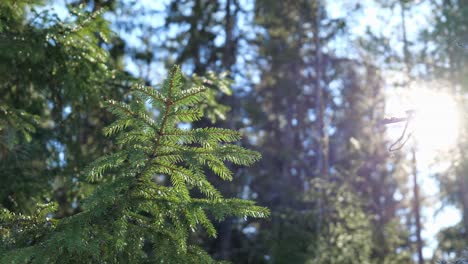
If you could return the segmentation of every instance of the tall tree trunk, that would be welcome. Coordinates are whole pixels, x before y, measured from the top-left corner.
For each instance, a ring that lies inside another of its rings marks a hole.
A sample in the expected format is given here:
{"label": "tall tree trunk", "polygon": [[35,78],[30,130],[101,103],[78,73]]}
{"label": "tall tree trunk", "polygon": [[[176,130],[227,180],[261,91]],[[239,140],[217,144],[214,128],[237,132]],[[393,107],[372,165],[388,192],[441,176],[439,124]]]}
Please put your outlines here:
{"label": "tall tree trunk", "polygon": [[[234,37],[234,29],[236,21],[236,17],[239,7],[235,0],[227,0],[225,4],[225,17],[224,30],[226,38],[223,49],[222,62],[223,70],[230,71],[236,60],[235,56],[236,56],[237,41]],[[219,254],[222,260],[232,260],[233,225],[234,218],[230,217],[220,224],[218,240],[219,246]],[[240,107],[234,96],[228,98],[224,97],[222,98],[225,104],[232,107],[232,117],[237,116],[241,113],[234,113],[240,110]],[[223,126],[231,129],[236,127],[234,117],[224,122]],[[229,186],[224,183],[220,186],[225,189],[224,193],[233,193],[229,188]],[[234,3],[234,12],[230,9]]]}
{"label": "tall tree trunk", "polygon": [[317,121],[318,139],[318,146],[317,167],[321,177],[327,178],[328,174],[328,138],[327,133],[325,127],[325,105],[323,95],[323,90],[321,86],[323,67],[322,63],[322,59],[320,39],[321,8],[321,1],[317,0],[316,5],[317,5],[315,27],[314,33],[315,55],[315,67],[316,77],[315,81],[316,103],[316,109],[315,109],[317,118],[316,123]]}
{"label": "tall tree trunk", "polygon": [[[415,145],[412,149],[412,165],[413,187],[413,208],[414,220],[416,228],[416,249],[418,257],[418,264],[424,264],[424,259],[422,254],[423,244],[421,235],[422,229],[421,223],[420,208],[420,200],[418,180],[417,161]],[[411,64],[409,56],[408,44],[406,28],[406,9],[404,1],[400,1],[401,13],[402,28],[403,40],[403,52],[406,74],[405,87],[409,89],[409,85],[411,78]]]}
{"label": "tall tree trunk", "polygon": [[419,191],[418,178],[417,161],[416,154],[416,150],[413,146],[412,151],[412,171],[413,181],[414,209],[413,207],[414,212],[416,231],[416,241],[418,260],[418,264],[424,264],[424,260],[422,252],[423,244],[421,236],[422,226],[421,227],[420,204]]}
{"label": "tall tree trunk", "polygon": [[[317,162],[316,166],[320,177],[323,179],[328,179],[328,135],[325,126],[325,105],[323,95],[323,91],[321,83],[323,70],[320,37],[321,11],[321,1],[317,0],[316,3],[315,27],[313,41],[314,39],[315,53],[315,98],[316,128],[318,132],[317,157]],[[324,211],[322,198],[322,194],[318,200],[319,214],[317,224],[318,233],[322,228],[323,215]]]}

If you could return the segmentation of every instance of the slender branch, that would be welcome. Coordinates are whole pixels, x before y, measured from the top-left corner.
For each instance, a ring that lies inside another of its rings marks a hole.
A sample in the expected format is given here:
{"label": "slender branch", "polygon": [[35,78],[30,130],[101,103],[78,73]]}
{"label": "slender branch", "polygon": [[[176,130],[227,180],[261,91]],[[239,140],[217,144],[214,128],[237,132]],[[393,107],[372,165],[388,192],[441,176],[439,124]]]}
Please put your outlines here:
{"label": "slender branch", "polygon": [[400,118],[396,117],[392,117],[388,118],[385,118],[381,121],[378,123],[381,125],[385,125],[389,124],[402,122],[407,121],[407,117]]}
{"label": "slender branch", "polygon": [[164,132],[172,105],[173,104],[172,99],[172,95],[174,76],[178,68],[174,68],[173,73],[172,71],[168,92],[168,97],[165,101],[166,108],[164,114],[161,125],[161,127],[157,133],[157,135],[155,143],[155,148],[153,153],[149,158],[142,171],[135,176],[137,179],[141,178],[141,177],[148,168],[151,163],[156,157],[157,152],[159,148],[160,142],[161,139],[164,134]]}

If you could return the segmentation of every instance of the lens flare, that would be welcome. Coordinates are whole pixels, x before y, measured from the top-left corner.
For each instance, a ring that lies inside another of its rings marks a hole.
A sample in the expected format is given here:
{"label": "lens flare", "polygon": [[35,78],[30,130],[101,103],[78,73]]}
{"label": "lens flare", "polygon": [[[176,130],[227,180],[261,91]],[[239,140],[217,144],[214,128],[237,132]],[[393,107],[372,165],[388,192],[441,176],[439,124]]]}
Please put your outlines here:
{"label": "lens flare", "polygon": [[[451,94],[439,90],[417,87],[412,88],[400,90],[387,95],[387,113],[393,116],[404,116],[410,113],[411,119],[408,128],[408,134],[411,133],[411,137],[407,144],[416,144],[418,151],[428,157],[434,158],[437,153],[451,151],[456,144],[461,125],[461,112],[456,100]],[[390,139],[395,139],[401,136],[403,122],[397,126],[389,129],[389,133]]]}

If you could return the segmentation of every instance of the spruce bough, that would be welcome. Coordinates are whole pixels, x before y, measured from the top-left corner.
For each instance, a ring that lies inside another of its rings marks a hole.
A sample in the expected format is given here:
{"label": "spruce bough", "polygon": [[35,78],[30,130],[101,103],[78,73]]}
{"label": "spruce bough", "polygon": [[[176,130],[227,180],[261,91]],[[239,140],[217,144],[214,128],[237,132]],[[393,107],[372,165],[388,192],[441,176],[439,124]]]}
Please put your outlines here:
{"label": "spruce bough", "polygon": [[240,132],[218,128],[180,129],[180,122],[192,122],[201,118],[203,114],[199,107],[204,97],[205,87],[186,85],[179,68],[175,65],[160,89],[138,85],[131,91],[128,102],[107,101],[107,109],[117,116],[117,120],[105,129],[105,134],[116,138],[118,150],[94,161],[82,174],[87,180],[96,184],[96,188],[83,203],[81,213],[59,220],[47,218],[47,212],[54,209],[53,204],[40,209],[35,217],[26,217],[6,211],[0,212],[0,234],[3,244],[0,248],[0,263],[209,263],[214,262],[206,252],[189,241],[190,234],[200,226],[212,237],[216,237],[216,231],[210,219],[221,221],[227,216],[249,217],[266,217],[269,213],[267,209],[256,205],[251,201],[225,197],[205,178],[208,169],[224,180],[232,180],[232,173],[224,162],[230,162],[237,165],[250,165],[260,158],[260,154],[231,143],[240,140]]}

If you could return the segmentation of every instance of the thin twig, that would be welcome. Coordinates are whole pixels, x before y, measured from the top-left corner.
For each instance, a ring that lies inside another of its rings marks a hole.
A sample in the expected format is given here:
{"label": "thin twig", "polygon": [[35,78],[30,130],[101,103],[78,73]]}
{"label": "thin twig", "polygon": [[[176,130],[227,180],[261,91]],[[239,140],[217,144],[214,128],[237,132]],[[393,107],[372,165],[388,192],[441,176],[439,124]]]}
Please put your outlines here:
{"label": "thin twig", "polygon": [[[403,147],[407,142],[412,135],[414,133],[410,132],[409,134],[403,142],[402,141],[405,137],[407,129],[411,120],[411,114],[406,118],[406,123],[403,131],[400,137],[389,147],[389,151],[392,152],[397,151],[403,148]],[[399,146],[395,147],[395,146],[400,143],[401,143]]]}

